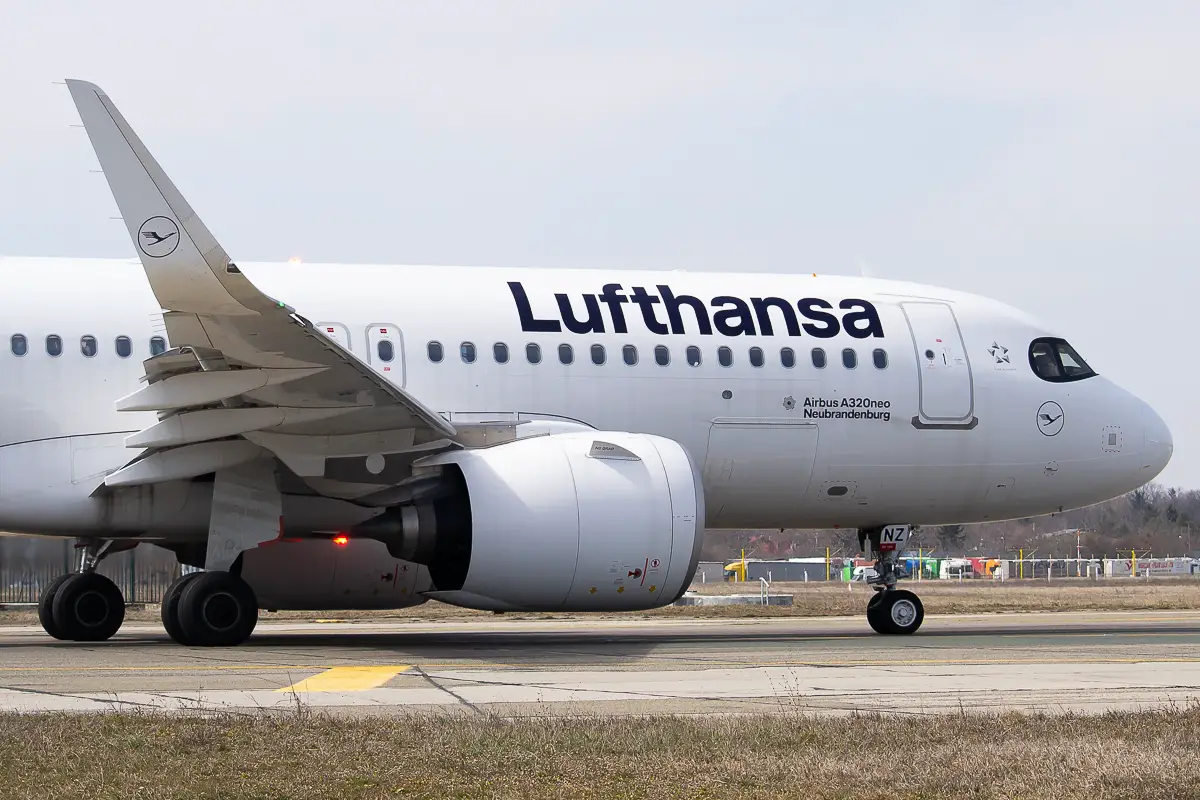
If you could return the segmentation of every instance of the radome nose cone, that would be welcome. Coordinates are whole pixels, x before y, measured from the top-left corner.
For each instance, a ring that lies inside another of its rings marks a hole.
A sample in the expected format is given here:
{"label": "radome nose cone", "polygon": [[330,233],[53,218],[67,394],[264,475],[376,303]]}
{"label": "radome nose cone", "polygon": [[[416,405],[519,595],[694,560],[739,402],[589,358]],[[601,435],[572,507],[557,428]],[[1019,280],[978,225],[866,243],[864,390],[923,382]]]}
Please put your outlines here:
{"label": "radome nose cone", "polygon": [[1168,464],[1173,454],[1173,439],[1169,429],[1163,419],[1151,408],[1147,406],[1145,414],[1145,444],[1146,468],[1155,475],[1159,474]]}

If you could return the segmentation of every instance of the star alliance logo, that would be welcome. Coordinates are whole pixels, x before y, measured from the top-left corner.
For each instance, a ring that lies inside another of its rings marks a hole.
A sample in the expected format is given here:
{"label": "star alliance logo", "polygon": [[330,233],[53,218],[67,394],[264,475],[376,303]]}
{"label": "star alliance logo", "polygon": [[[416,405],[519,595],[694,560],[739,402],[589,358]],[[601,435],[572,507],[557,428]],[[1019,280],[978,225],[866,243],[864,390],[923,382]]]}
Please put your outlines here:
{"label": "star alliance logo", "polygon": [[988,350],[989,354],[994,358],[996,364],[1006,363],[1011,363],[1008,354],[1008,348],[1000,345],[996,342],[994,342]]}

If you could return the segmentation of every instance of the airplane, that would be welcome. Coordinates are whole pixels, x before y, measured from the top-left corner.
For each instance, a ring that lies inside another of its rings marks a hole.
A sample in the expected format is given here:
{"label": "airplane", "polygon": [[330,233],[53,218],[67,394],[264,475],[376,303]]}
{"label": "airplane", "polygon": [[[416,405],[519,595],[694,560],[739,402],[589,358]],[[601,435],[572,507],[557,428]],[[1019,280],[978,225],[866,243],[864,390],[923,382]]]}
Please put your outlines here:
{"label": "airplane", "polygon": [[116,586],[95,569],[105,556],[146,543],[169,549],[186,569],[163,596],[162,623],[173,641],[186,646],[236,646],[252,635],[261,610],[402,608],[431,600],[492,611],[617,611],[657,608],[678,600],[694,577],[706,528],[856,528],[861,550],[877,560],[866,621],[880,635],[912,635],[925,619],[919,596],[897,585],[907,575],[897,558],[917,525],[979,522],[1044,515],[1093,504],[1145,485],[1167,466],[1174,448],[1168,427],[1147,403],[1097,373],[1059,333],[1007,304],[955,290],[858,276],[234,262],[106,95],[90,82],[66,83],[133,243],[136,259],[4,258],[0,410],[0,529],[78,539],[79,567],[48,585],[38,606],[45,632],[63,641],[107,641],[124,622],[125,602]]}

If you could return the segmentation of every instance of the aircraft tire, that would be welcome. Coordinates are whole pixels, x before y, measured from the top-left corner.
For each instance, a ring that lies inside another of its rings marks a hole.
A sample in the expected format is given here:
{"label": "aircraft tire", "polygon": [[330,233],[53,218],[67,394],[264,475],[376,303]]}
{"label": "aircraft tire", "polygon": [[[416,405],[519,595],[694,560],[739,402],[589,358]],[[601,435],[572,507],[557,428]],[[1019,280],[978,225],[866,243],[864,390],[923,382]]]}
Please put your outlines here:
{"label": "aircraft tire", "polygon": [[124,620],[126,608],[124,600],[119,589],[111,579],[97,573],[76,573],[68,576],[54,593],[51,609],[53,623],[65,639],[82,642],[97,642],[109,639],[118,631]]}
{"label": "aircraft tire", "polygon": [[257,601],[251,587],[240,577],[227,572],[204,572],[184,586],[179,600],[178,615],[182,631],[189,643],[196,646],[214,647],[237,646],[248,638],[256,625],[258,613]]}
{"label": "aircraft tire", "polygon": [[67,640],[61,628],[55,623],[53,615],[53,603],[55,595],[61,587],[75,573],[66,573],[54,579],[46,588],[39,599],[38,610],[39,621],[46,632],[54,638],[60,640]]}
{"label": "aircraft tire", "polygon": [[183,590],[190,581],[202,573],[195,572],[181,575],[167,589],[161,602],[160,613],[162,622],[166,632],[172,640],[181,645],[188,646],[192,644],[183,630],[179,615],[179,603]]}
{"label": "aircraft tire", "polygon": [[882,591],[876,591],[868,603],[866,612],[867,620],[871,628],[878,633],[883,634],[893,634],[887,614],[883,609],[884,604],[883,602],[886,592]]}

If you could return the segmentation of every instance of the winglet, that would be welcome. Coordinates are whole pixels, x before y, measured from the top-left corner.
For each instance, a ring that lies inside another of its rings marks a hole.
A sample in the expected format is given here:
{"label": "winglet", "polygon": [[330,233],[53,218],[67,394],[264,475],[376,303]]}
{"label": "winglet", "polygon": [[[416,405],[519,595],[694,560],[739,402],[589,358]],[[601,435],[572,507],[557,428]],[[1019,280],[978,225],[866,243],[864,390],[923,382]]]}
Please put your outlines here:
{"label": "winglet", "polygon": [[93,83],[68,78],[67,85],[154,292],[163,309],[209,315],[239,315],[263,313],[277,305],[231,266],[230,258],[189,205],[105,93]]}

